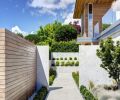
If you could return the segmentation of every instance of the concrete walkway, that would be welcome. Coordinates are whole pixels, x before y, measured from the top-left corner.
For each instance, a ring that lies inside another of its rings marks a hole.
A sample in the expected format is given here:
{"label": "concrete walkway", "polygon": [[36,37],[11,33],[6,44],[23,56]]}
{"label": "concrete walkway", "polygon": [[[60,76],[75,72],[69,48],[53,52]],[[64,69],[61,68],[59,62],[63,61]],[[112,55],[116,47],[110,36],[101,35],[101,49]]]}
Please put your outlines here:
{"label": "concrete walkway", "polygon": [[59,73],[53,84],[50,88],[50,91],[46,100],[83,100],[83,99],[79,91],[79,90],[76,85],[72,77],[71,73]]}

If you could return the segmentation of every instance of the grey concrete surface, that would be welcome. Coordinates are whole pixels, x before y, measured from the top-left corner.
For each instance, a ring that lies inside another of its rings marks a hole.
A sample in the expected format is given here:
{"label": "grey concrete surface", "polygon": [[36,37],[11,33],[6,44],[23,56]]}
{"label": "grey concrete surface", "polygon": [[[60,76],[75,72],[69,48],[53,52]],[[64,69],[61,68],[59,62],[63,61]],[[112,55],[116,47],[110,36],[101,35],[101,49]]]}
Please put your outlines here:
{"label": "grey concrete surface", "polygon": [[77,86],[74,81],[72,77],[72,74],[70,73],[59,73],[53,84],[50,88],[50,91],[46,99],[47,100],[83,100],[82,95],[80,93],[78,88],[77,87]]}

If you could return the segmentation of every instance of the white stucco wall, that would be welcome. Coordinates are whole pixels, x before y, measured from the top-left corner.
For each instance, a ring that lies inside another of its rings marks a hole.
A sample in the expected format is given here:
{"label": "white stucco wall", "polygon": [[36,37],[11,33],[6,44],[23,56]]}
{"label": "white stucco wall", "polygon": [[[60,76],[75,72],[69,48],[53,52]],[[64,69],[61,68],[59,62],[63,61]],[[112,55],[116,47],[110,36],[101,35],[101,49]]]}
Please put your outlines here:
{"label": "white stucco wall", "polygon": [[49,46],[37,46],[37,89],[38,91],[41,87],[42,86],[46,86],[49,90]]}
{"label": "white stucco wall", "polygon": [[83,85],[87,86],[88,88],[89,81],[93,81],[95,85],[108,84],[112,83],[112,81],[113,80],[109,79],[108,74],[104,69],[100,67],[100,63],[101,63],[100,59],[96,56],[96,49],[100,48],[98,47],[100,46],[93,46],[89,45],[91,46],[79,46],[79,54],[80,70],[79,68],[80,76],[80,84]]}

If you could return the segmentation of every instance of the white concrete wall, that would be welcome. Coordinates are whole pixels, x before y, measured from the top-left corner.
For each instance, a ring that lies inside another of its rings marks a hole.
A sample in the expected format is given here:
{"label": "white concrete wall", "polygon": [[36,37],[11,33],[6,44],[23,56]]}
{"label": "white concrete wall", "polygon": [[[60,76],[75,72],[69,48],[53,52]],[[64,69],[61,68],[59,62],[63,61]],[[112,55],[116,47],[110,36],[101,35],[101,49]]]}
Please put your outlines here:
{"label": "white concrete wall", "polygon": [[49,90],[49,46],[37,46],[37,89],[38,91],[41,87],[42,86],[46,86]]}
{"label": "white concrete wall", "polygon": [[108,74],[104,69],[100,67],[101,62],[100,60],[96,55],[96,49],[100,48],[98,47],[100,46],[93,46],[89,45],[91,46],[79,46],[79,52],[80,68],[79,70],[80,74],[80,84],[83,85],[87,86],[88,88],[89,81],[93,81],[95,84],[96,85],[104,84],[108,84],[112,83],[111,79],[109,79]]}
{"label": "white concrete wall", "polygon": [[[60,63],[64,61],[65,63],[69,61],[75,61],[75,62],[79,61],[79,52],[52,52],[51,54],[51,64],[56,62],[58,60],[52,60],[54,58],[59,58],[59,61]],[[70,56],[72,59],[73,60],[69,60]],[[78,60],[74,60],[75,56],[77,59]],[[63,60],[60,60],[60,58],[63,58]],[[64,59],[67,58],[67,60]]]}

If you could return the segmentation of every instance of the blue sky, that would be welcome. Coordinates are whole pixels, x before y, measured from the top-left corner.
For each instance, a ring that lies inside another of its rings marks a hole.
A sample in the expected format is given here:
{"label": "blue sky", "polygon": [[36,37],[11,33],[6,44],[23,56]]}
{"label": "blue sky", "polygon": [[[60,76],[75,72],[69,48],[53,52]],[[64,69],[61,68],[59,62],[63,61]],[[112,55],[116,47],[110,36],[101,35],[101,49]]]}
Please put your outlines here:
{"label": "blue sky", "polygon": [[30,33],[30,32],[38,30],[39,26],[44,25],[45,25],[54,21],[55,20],[56,20],[60,21],[64,23],[65,21],[66,23],[71,19],[72,21],[72,16],[75,3],[75,0],[1,0],[0,5],[0,28],[6,28],[10,30],[18,28],[18,30],[19,30],[24,33]]}

